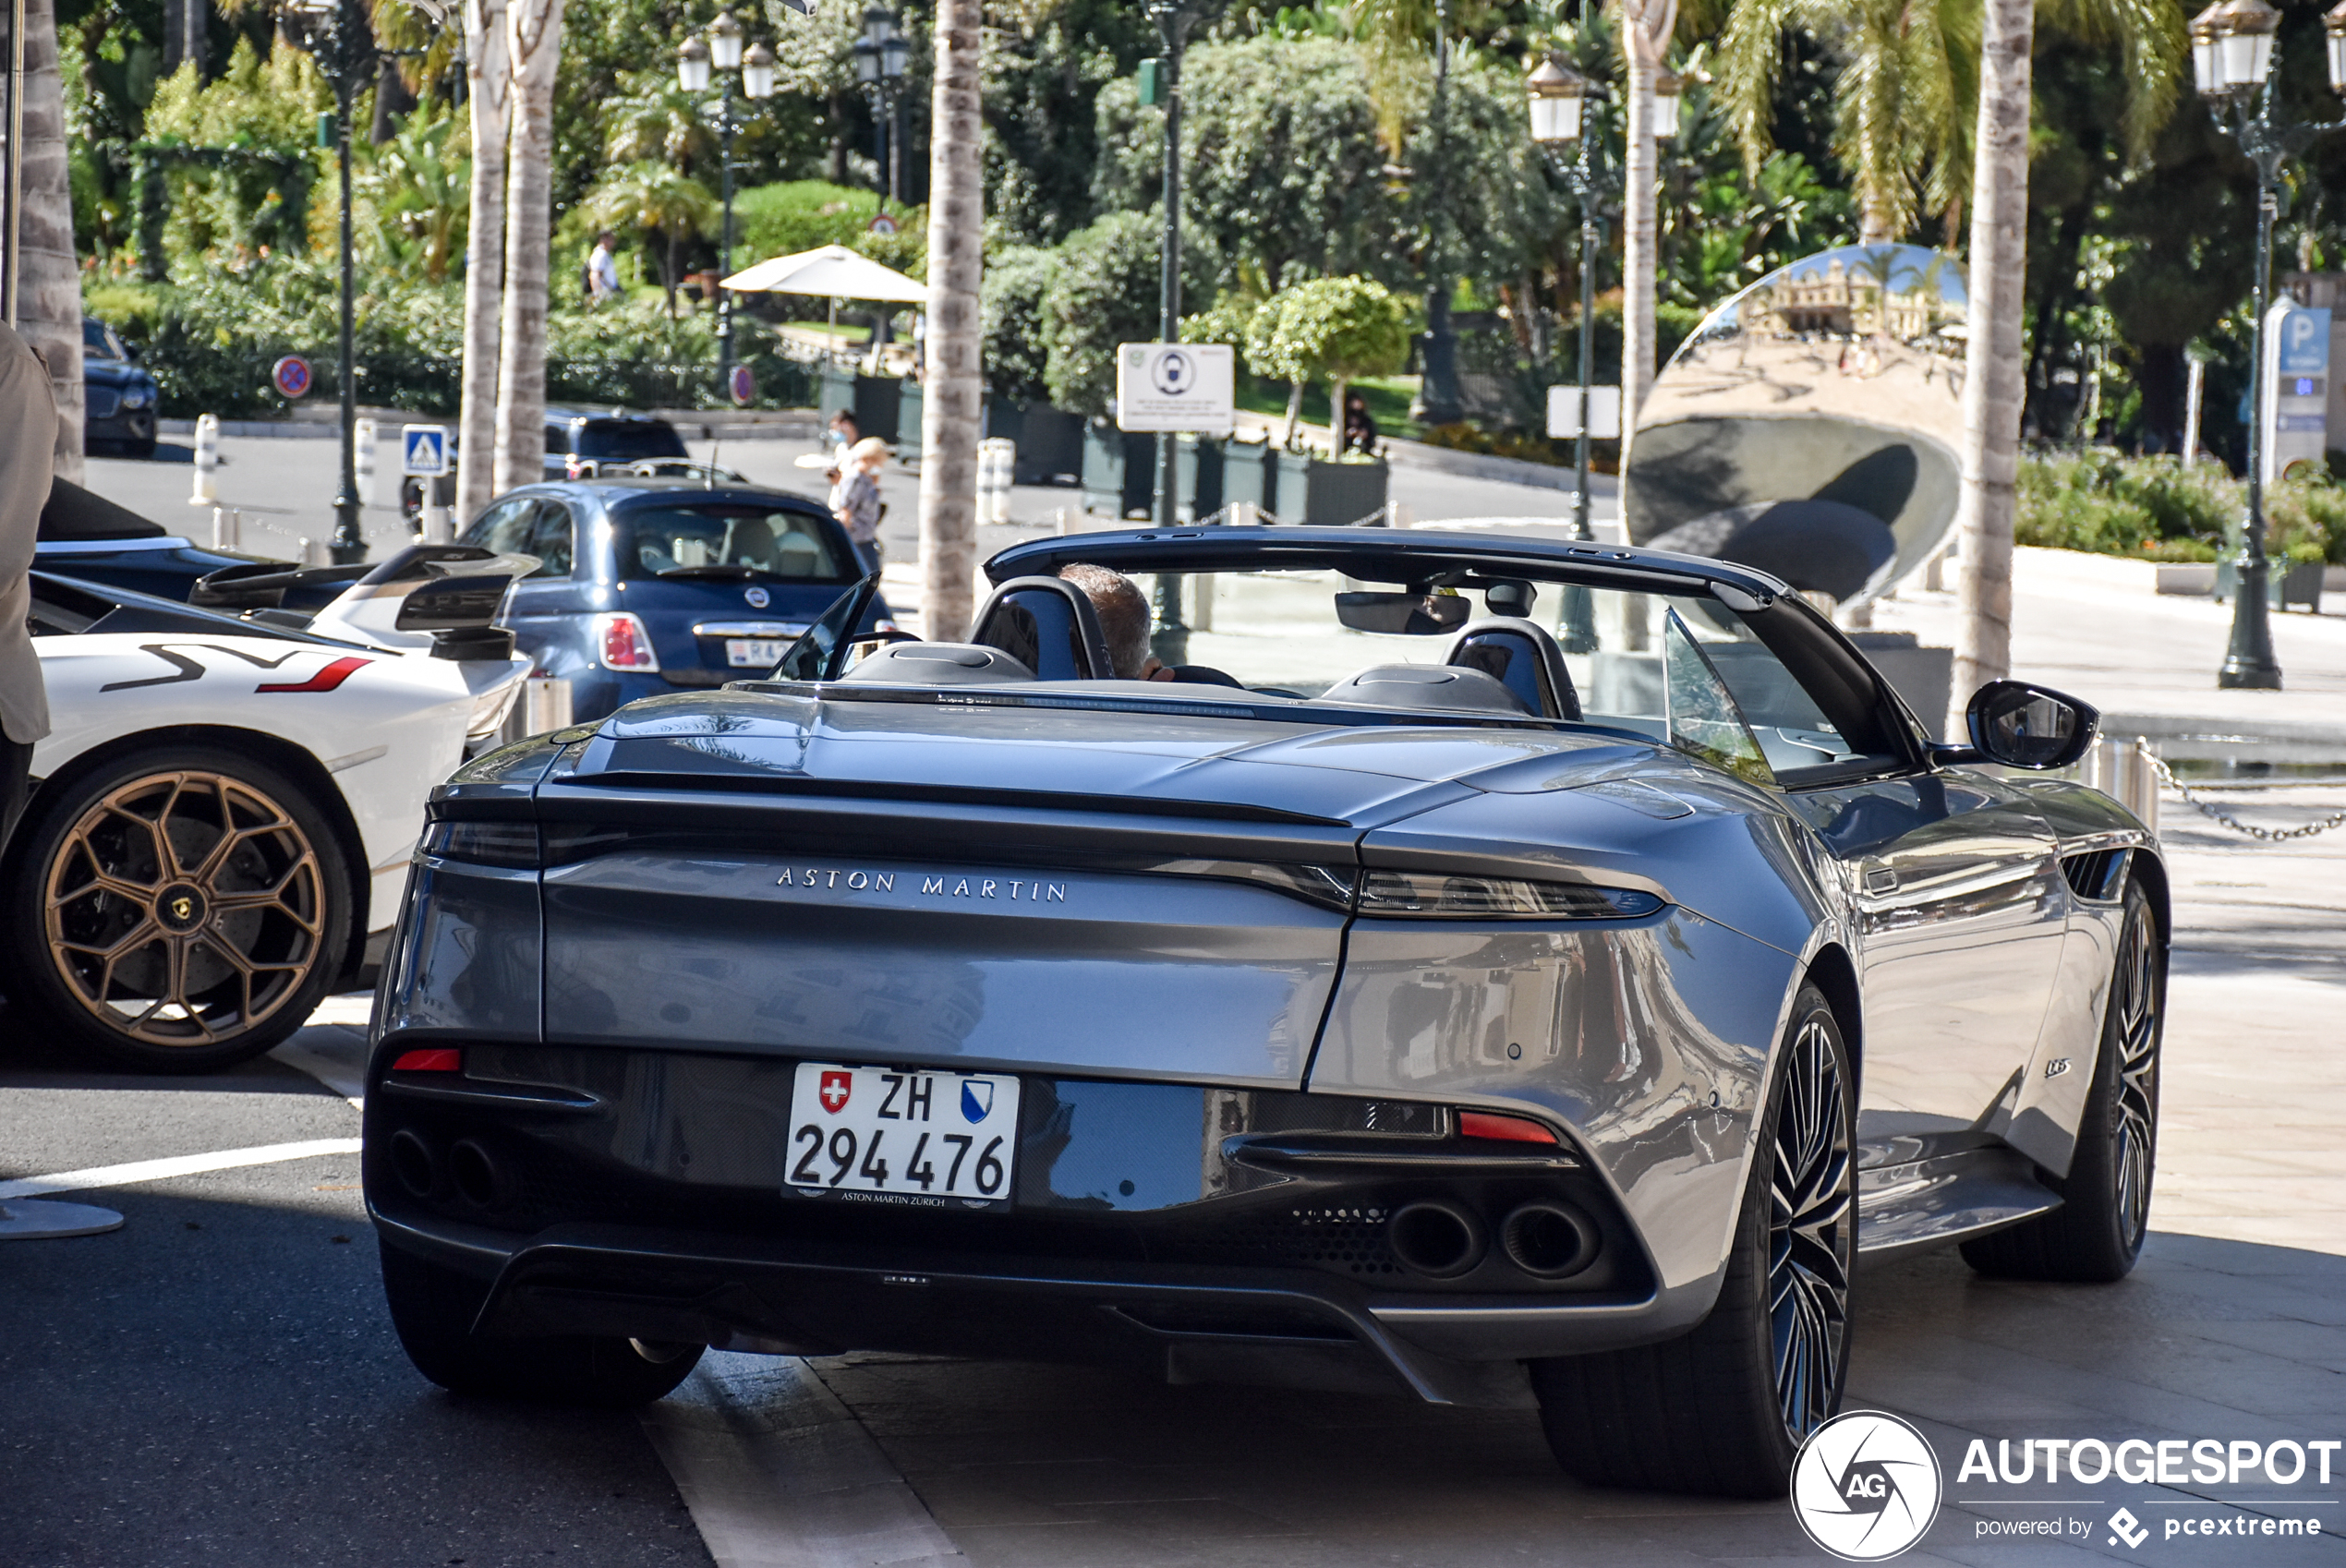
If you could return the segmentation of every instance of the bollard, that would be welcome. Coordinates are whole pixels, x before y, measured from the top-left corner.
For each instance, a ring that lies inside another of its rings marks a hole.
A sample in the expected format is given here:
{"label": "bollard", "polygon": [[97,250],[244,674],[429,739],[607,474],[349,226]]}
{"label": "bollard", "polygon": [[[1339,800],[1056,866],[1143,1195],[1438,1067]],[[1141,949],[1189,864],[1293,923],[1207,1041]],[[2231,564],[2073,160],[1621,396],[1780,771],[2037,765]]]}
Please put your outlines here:
{"label": "bollard", "polygon": [[455,541],[451,510],[439,504],[437,498],[438,482],[434,477],[422,480],[425,488],[417,535],[419,541],[428,544],[451,544]]}
{"label": "bollard", "polygon": [[1415,526],[1415,508],[1406,501],[1388,500],[1385,508],[1385,525],[1397,530],[1405,530]]}
{"label": "bollard", "polygon": [[1006,438],[990,438],[980,441],[978,468],[979,522],[1004,525],[1011,520],[1010,505],[1016,454],[1015,442]]}
{"label": "bollard", "polygon": [[219,421],[215,415],[206,414],[197,418],[194,436],[194,464],[192,504],[212,504],[217,500],[215,473],[218,464]]}
{"label": "bollard", "polygon": [[214,505],[212,513],[212,544],[215,549],[225,550],[240,549],[241,518],[239,510]]}
{"label": "bollard", "polygon": [[2134,737],[2098,736],[2078,765],[2078,781],[2110,795],[2133,813],[2154,833],[2158,831],[2159,801],[2158,778],[2150,756],[2139,748]]}
{"label": "bollard", "polygon": [[359,418],[354,424],[355,471],[358,496],[362,506],[370,508],[377,505],[376,442],[377,439],[377,422],[370,418]]}
{"label": "bollard", "polygon": [[1248,501],[1232,501],[1226,510],[1227,525],[1240,527],[1253,527],[1262,525],[1262,509],[1258,503]]}
{"label": "bollard", "polygon": [[573,697],[571,682],[565,678],[533,675],[521,682],[519,694],[499,730],[500,743],[509,743],[566,727],[572,723]]}
{"label": "bollard", "polygon": [[330,563],[327,541],[321,540],[314,541],[306,537],[297,539],[297,560],[303,566],[322,566]]}

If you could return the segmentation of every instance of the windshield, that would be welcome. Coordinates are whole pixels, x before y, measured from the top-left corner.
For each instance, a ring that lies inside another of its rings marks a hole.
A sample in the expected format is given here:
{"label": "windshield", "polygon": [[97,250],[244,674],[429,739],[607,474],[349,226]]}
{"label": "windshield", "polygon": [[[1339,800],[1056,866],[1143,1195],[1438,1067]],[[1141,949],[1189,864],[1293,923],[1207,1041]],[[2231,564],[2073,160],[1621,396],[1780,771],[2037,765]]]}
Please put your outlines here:
{"label": "windshield", "polygon": [[808,514],[744,501],[668,502],[635,506],[618,513],[614,520],[616,554],[623,577],[643,578],[668,574],[752,575],[799,582],[845,585],[862,573],[859,565],[848,560],[835,526]]}
{"label": "windshield", "polygon": [[83,324],[85,357],[122,362],[128,358],[127,351],[115,332],[103,322],[85,318]]}
{"label": "windshield", "polygon": [[584,458],[623,462],[652,458],[688,457],[688,451],[675,429],[665,422],[653,420],[593,419],[569,428],[571,452]]}
{"label": "windshield", "polygon": [[[1651,594],[1515,578],[1431,587],[1361,582],[1330,572],[1252,571],[1178,577],[1189,633],[1181,682],[1163,688],[1166,697],[1208,697],[1221,677],[1264,694],[1439,712],[1481,711],[1514,718],[1559,718],[1630,730],[1678,747],[1743,777],[1765,783],[1780,771],[1845,761],[1856,754],[1789,669],[1725,605],[1706,594]],[[1162,604],[1160,580],[1143,573],[1131,580],[1154,607]]]}

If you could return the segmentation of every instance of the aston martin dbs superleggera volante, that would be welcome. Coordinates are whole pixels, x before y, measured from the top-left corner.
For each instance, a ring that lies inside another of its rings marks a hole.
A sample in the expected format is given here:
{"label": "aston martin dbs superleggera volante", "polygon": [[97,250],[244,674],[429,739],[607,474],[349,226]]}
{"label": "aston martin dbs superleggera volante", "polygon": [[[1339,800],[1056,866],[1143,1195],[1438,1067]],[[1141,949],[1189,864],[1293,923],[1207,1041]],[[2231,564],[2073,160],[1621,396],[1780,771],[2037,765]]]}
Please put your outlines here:
{"label": "aston martin dbs superleggera volante", "polygon": [[[1602,1483],[1740,1493],[1781,1492],[1797,1445],[1841,1398],[1856,1256],[1959,1243],[1976,1269],[2045,1279],[2116,1279],[2142,1245],[2154,1147],[2168,893],[2154,836],[2102,793],[2025,773],[2074,762],[2097,718],[2081,702],[2013,681],[1977,694],[1968,744],[1941,744],[1825,618],[1772,577],[1719,561],[1589,544],[1372,529],[1213,528],[1046,538],[1005,551],[968,642],[853,643],[869,585],[844,597],[766,680],[651,700],[476,760],[436,793],[384,983],[367,1102],[365,1173],[394,1322],[419,1369],[450,1388],[623,1402],[658,1397],[710,1345],[794,1354],[866,1348],[1123,1363],[1179,1381],[1254,1380],[1539,1407],[1562,1464]],[[1155,590],[1167,679],[1121,679],[1093,597],[1059,572],[1084,562]]]}

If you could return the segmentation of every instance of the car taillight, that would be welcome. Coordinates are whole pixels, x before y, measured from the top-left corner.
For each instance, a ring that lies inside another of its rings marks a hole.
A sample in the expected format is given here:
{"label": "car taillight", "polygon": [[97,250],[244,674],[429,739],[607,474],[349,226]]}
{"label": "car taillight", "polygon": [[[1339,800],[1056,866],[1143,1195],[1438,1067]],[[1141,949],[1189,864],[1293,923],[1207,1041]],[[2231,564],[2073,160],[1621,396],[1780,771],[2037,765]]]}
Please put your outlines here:
{"label": "car taillight", "polygon": [[1651,893],[1639,890],[1522,880],[1371,870],[1361,879],[1358,908],[1361,915],[1447,919],[1615,919],[1646,917],[1663,908],[1664,900]]}
{"label": "car taillight", "polygon": [[1553,1130],[1532,1118],[1487,1112],[1461,1110],[1457,1117],[1458,1135],[1467,1138],[1554,1145],[1558,1140]]}
{"label": "car taillight", "polygon": [[608,612],[596,618],[599,657],[603,667],[615,670],[657,672],[660,667],[642,621],[632,612]]}
{"label": "car taillight", "polygon": [[406,1051],[393,1060],[391,1070],[397,1072],[460,1072],[462,1068],[462,1052],[454,1048],[430,1048]]}
{"label": "car taillight", "polygon": [[540,863],[539,828],[535,822],[434,820],[427,823],[418,845],[419,852],[429,857],[517,868],[537,868]]}

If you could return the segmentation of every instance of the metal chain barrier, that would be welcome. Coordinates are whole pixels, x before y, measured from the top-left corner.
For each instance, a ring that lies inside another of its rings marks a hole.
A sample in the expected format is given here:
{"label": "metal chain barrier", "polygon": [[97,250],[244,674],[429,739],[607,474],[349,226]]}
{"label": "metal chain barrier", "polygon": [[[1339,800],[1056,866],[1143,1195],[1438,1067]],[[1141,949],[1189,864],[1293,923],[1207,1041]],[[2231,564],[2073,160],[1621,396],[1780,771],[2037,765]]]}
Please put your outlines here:
{"label": "metal chain barrier", "polygon": [[2134,747],[2149,763],[2162,787],[2171,790],[2207,816],[2223,826],[2264,842],[2279,842],[2312,837],[2346,826],[2346,810],[2341,810],[2318,822],[2289,829],[2267,828],[2242,822],[2219,806],[2204,799],[2177,778],[2170,766],[2154,753],[2146,738],[2136,737]]}

